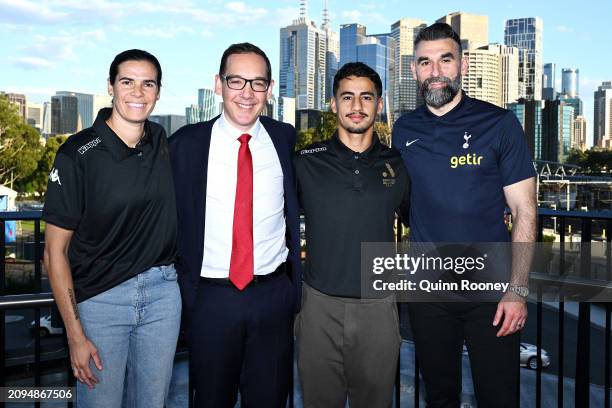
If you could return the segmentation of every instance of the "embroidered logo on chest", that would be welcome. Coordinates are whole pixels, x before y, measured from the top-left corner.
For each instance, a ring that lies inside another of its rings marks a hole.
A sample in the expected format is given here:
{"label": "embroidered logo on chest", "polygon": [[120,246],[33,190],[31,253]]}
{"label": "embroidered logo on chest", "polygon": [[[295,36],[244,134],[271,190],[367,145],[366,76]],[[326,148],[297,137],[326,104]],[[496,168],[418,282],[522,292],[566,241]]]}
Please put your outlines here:
{"label": "embroidered logo on chest", "polygon": [[382,173],[383,178],[382,179],[383,185],[386,187],[390,187],[394,185],[396,180],[396,174],[394,170],[390,164],[386,162],[385,165],[386,170]]}

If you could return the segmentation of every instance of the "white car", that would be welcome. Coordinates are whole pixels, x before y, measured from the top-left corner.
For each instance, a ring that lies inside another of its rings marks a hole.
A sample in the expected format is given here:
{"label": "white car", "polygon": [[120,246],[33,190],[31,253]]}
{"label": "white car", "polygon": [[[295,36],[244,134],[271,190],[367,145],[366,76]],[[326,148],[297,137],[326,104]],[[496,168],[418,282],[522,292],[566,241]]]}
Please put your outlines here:
{"label": "white car", "polygon": [[[50,335],[60,335],[64,333],[63,327],[57,327],[52,325],[51,320],[51,315],[44,315],[46,316],[41,316],[40,320],[40,324],[39,335],[42,338],[47,337]],[[35,329],[35,321],[31,321],[30,327],[33,332]]]}
{"label": "white car", "polygon": [[[529,368],[534,370],[537,369],[537,346],[527,343],[520,343],[520,366]],[[550,366],[550,358],[546,350],[545,351],[542,347],[541,352],[541,367],[544,368]],[[463,348],[463,355],[468,356],[468,351],[466,346],[464,343]]]}
{"label": "white car", "polygon": [[[523,367],[527,367],[531,369],[537,369],[537,346],[527,343],[520,343],[520,365]],[[544,368],[550,366],[550,359],[547,351],[542,348],[541,351],[541,367]]]}

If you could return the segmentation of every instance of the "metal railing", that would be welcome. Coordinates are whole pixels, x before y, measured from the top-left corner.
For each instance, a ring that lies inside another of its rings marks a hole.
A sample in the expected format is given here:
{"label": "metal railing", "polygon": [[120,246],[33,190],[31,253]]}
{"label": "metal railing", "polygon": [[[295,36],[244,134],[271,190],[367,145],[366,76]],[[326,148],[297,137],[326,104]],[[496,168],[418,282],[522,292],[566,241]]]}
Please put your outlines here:
{"label": "metal railing", "polygon": [[[0,387],[6,384],[6,329],[5,316],[7,310],[22,309],[33,309],[35,313],[34,321],[35,333],[40,333],[40,309],[54,305],[51,293],[41,293],[42,266],[41,211],[0,213],[0,254],[6,254],[4,221],[13,220],[26,220],[35,222],[33,232],[34,240],[34,294],[8,295],[6,291],[6,264],[4,256],[0,259],[0,348],[3,352],[3,357],[0,362]],[[606,228],[605,240],[607,244],[606,261],[606,277],[609,282],[612,276],[611,246],[612,224],[612,213],[598,213],[557,211],[538,209],[538,241],[542,241],[544,237],[545,225],[554,219],[554,229],[560,240],[560,268],[564,268],[566,239],[569,225],[580,225],[581,242],[592,242],[594,228]],[[591,304],[583,302],[579,304],[576,334],[576,350],[574,384],[574,407],[590,407],[591,369]],[[559,301],[558,306],[557,356],[558,361],[557,382],[557,405],[562,408],[565,402],[564,387],[565,372],[564,367],[565,359],[564,351],[567,338],[565,334],[566,323],[565,302]],[[604,408],[610,408],[610,396],[611,374],[610,370],[611,344],[610,336],[612,306],[605,304],[604,357],[603,376]],[[40,335],[34,335],[34,360],[31,365],[35,385],[41,385],[41,352]],[[537,358],[540,362],[543,338],[543,303],[538,301],[535,305],[536,311],[536,334]],[[418,407],[421,395],[419,366],[414,353],[414,397],[412,403],[414,407]],[[539,363],[536,368],[535,389],[535,406],[539,408],[542,404],[542,367]],[[395,408],[406,402],[402,400],[400,367],[402,359],[398,359],[395,392]],[[75,384],[68,357],[61,358],[69,387]],[[591,280],[589,262],[583,260],[580,272],[581,279]],[[289,405],[293,406],[293,386],[291,390]],[[402,227],[398,225],[398,238],[401,239]],[[584,253],[580,255],[590,258],[590,253]],[[405,318],[400,313],[400,319]]]}

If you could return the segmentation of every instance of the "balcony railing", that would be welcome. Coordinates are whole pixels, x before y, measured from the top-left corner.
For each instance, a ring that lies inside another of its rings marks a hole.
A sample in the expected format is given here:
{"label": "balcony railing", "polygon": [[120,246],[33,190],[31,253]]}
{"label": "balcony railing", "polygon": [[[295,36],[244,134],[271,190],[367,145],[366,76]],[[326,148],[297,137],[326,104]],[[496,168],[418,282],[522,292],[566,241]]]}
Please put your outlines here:
{"label": "balcony railing", "polygon": [[[48,289],[43,288],[43,274],[41,262],[43,248],[40,212],[29,212],[10,212],[0,213],[0,254],[7,254],[7,245],[5,241],[5,222],[15,220],[29,222],[28,239],[15,245],[15,258],[1,257],[0,262],[0,349],[3,353],[0,363],[0,386],[4,386],[18,372],[29,372],[33,385],[40,386],[43,372],[54,361],[53,369],[63,371],[66,382],[63,386],[74,386],[74,381],[67,352],[67,344],[64,336],[63,340],[64,352],[56,356],[43,359],[41,350],[40,326],[41,308],[49,308],[55,304]],[[593,324],[591,303],[581,302],[577,307],[575,322],[567,316],[571,305],[559,300],[553,305],[536,302],[529,304],[531,315],[521,336],[534,339],[537,347],[537,361],[541,361],[544,340],[553,341],[549,344],[555,349],[556,389],[557,407],[571,405],[572,398],[575,407],[603,406],[610,408],[610,369],[611,349],[610,336],[612,307],[607,303],[602,306],[596,306],[597,311],[603,310],[604,324]],[[585,283],[609,285],[612,280],[611,242],[612,228],[612,213],[599,213],[556,211],[540,209],[538,213],[538,241],[544,241],[546,231],[555,234],[560,242],[560,267],[564,268],[566,240],[572,230],[574,234],[579,230],[581,242],[590,242],[594,239],[604,241],[606,253],[605,281],[592,277],[588,261],[581,263],[580,277]],[[11,335],[6,330],[6,312],[15,309],[34,311],[33,354],[16,366],[6,366],[6,338]],[[410,355],[399,359],[397,370],[394,407],[420,406],[423,398],[418,362],[413,349],[408,348]],[[15,289],[7,286],[7,266],[13,263],[19,263],[19,255],[24,256],[31,266],[32,283],[29,293],[14,294]],[[529,390],[522,389],[522,394],[534,396],[528,402],[522,396],[523,405],[541,407],[543,398],[543,368],[541,364],[536,365],[534,383],[529,384]],[[398,304],[403,337],[407,339],[408,331],[404,304]],[[291,393],[288,406],[300,405],[298,384]],[[545,327],[549,333],[554,333],[556,338],[552,340],[544,336],[544,327],[555,324],[553,328]],[[573,396],[568,395],[567,386],[573,374]],[[412,375],[406,376],[406,361],[411,361]],[[603,328],[603,336],[592,336],[593,331]],[[402,376],[413,379],[411,384],[402,384]],[[595,355],[600,356],[603,352],[604,360],[592,359]],[[398,237],[402,237],[402,226],[398,225]],[[568,360],[566,354],[571,353],[574,357]],[[567,370],[567,366],[575,366],[575,370]],[[406,388],[410,390],[408,397],[404,395]],[[545,313],[556,318],[544,318]],[[530,379],[529,375],[521,373],[524,377]],[[589,253],[581,255],[590,257]]]}

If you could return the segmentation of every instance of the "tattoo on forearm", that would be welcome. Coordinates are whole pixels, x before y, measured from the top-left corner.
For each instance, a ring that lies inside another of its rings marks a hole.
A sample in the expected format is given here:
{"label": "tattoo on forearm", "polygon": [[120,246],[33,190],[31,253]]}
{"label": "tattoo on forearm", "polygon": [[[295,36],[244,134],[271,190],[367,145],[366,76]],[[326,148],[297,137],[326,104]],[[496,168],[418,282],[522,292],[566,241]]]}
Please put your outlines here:
{"label": "tattoo on forearm", "polygon": [[79,313],[76,301],[74,294],[74,292],[72,289],[68,289],[68,291],[71,302],[76,320],[79,320]]}

